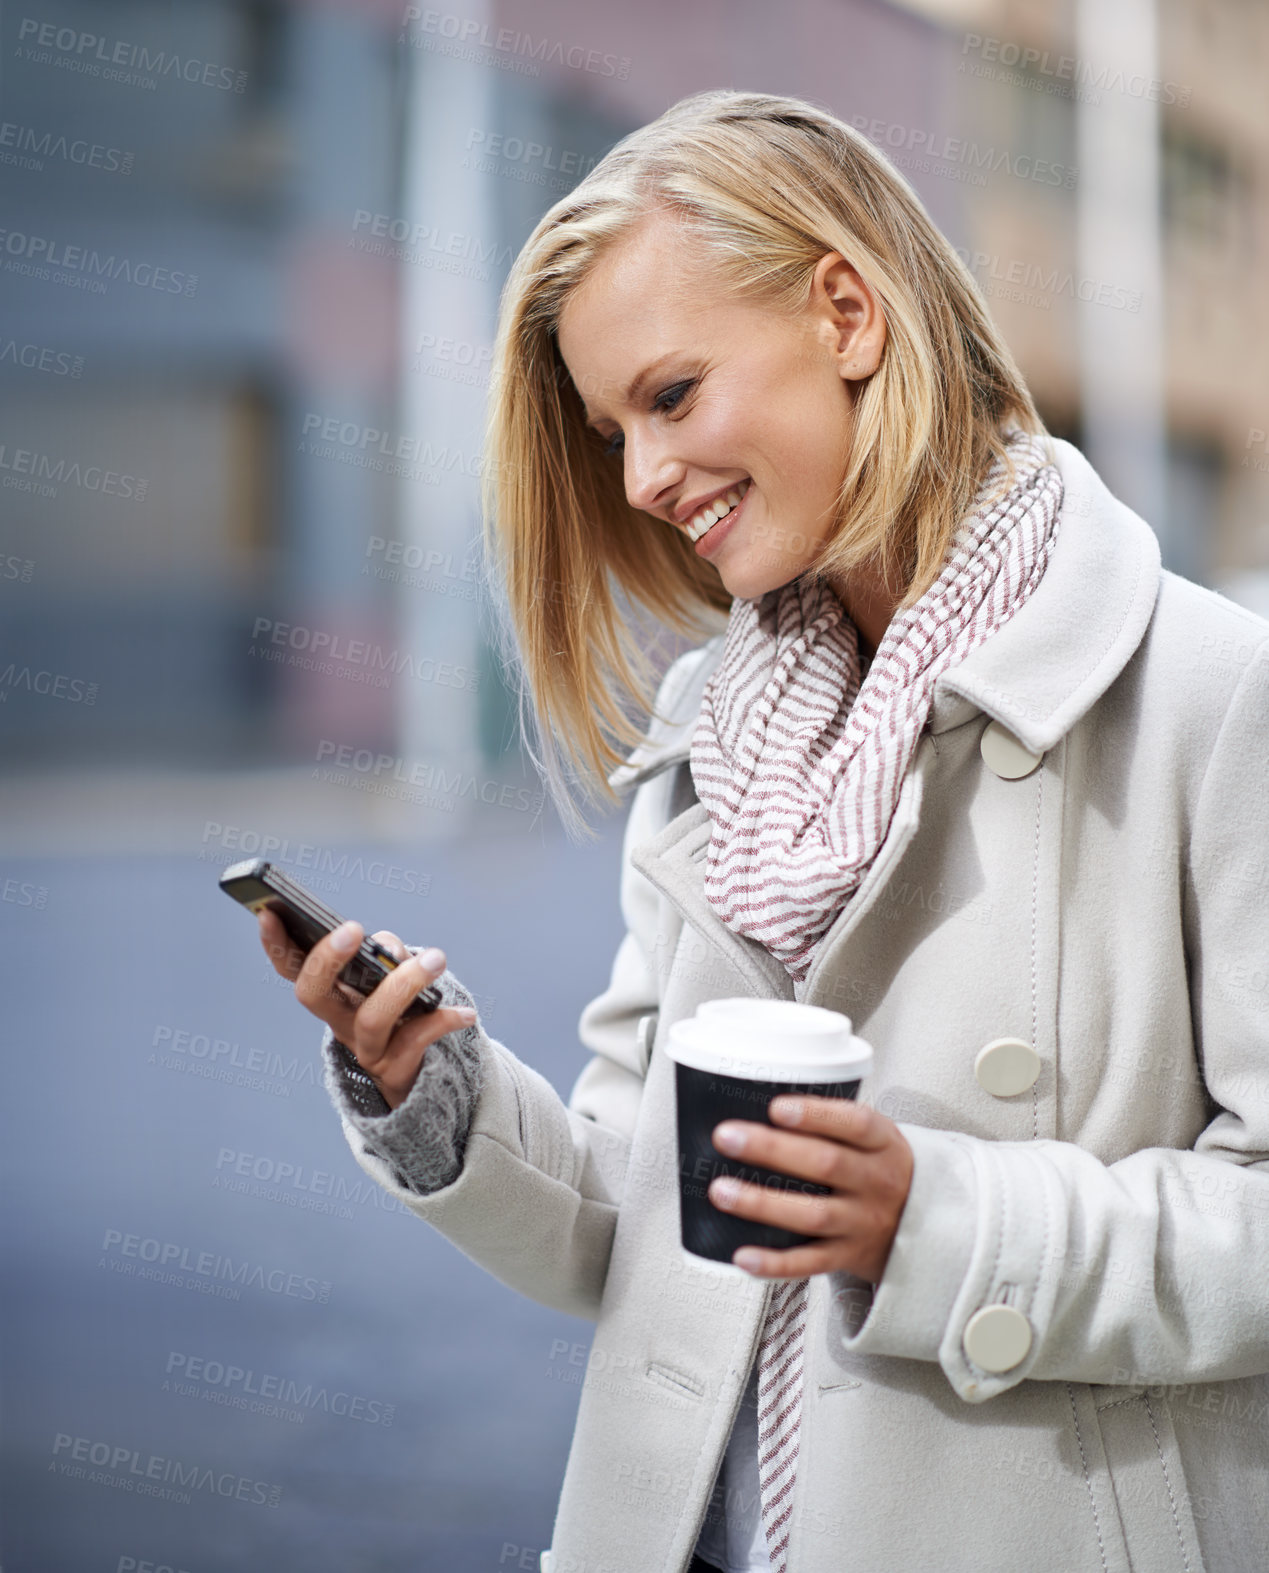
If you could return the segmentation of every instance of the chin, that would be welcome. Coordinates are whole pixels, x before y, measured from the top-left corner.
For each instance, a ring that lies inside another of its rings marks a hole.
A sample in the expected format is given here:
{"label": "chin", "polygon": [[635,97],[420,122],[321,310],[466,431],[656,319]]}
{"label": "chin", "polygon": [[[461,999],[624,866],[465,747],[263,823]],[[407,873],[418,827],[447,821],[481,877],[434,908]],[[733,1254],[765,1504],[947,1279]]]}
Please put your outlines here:
{"label": "chin", "polygon": [[785,566],[768,568],[764,571],[751,565],[742,563],[719,568],[720,577],[727,591],[735,598],[754,600],[790,582],[797,577],[798,570]]}

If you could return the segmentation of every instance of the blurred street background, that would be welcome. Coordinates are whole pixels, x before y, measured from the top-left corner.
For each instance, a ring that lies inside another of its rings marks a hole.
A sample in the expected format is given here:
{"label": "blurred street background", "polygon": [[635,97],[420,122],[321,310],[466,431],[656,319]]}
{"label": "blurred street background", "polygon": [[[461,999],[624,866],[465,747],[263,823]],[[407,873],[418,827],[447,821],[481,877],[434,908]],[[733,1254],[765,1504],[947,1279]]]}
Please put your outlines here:
{"label": "blurred street background", "polygon": [[569,842],[522,747],[480,544],[480,450],[498,291],[536,219],[621,137],[687,94],[715,86],[794,94],[825,106],[885,148],[974,272],[1053,432],[1072,440],[1159,535],[1166,566],[1269,615],[1269,123],[1262,104],[1269,12],[1254,0],[644,0],[455,0],[458,10],[363,0],[3,0],[0,34],[0,914],[9,982],[0,1215],[0,1560],[6,1573],[302,1568],[307,1572],[533,1569],[549,1535],[594,1327],[517,1298],[373,1187],[353,1161],[320,1082],[317,1026],[269,971],[252,925],[214,886],[223,865],[268,854],[344,914],[444,949],[491,1032],[567,1094],[585,1061],[576,1018],[605,983],[617,943],[620,812],[598,820],[593,843]]}

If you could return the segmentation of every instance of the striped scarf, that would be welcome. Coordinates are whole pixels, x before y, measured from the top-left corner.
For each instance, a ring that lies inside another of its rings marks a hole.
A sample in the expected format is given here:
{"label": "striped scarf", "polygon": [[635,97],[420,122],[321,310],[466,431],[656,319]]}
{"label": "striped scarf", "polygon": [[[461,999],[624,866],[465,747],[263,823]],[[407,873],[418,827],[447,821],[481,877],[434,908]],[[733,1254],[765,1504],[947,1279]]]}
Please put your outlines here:
{"label": "striped scarf", "polygon": [[[806,978],[823,937],[860,884],[888,832],[904,778],[931,709],[935,681],[1002,626],[1027,600],[1043,576],[1055,538],[1064,487],[1039,438],[1015,431],[1008,440],[1016,474],[1011,488],[993,503],[985,501],[1003,479],[1003,465],[994,462],[934,584],[915,604],[892,619],[863,678],[857,629],[836,594],[824,581],[795,580],[753,600],[734,600],[720,661],[706,689],[691,746],[692,780],[712,819],[704,892],[724,925],[763,944],[799,982]],[[784,1573],[798,1449],[803,1346],[809,1278],[775,1282],[759,1350],[759,1477],[763,1519],[772,1568]]]}

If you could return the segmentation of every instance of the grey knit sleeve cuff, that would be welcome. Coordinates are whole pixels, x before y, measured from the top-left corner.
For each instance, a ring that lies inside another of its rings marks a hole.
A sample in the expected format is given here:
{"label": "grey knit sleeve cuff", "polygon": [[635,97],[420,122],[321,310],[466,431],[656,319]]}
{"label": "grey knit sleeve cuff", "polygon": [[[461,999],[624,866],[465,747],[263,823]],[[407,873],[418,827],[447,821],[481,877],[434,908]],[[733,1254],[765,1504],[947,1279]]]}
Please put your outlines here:
{"label": "grey knit sleeve cuff", "polygon": [[[363,1138],[368,1150],[388,1162],[402,1187],[424,1195],[451,1184],[461,1173],[467,1140],[484,1079],[480,1042],[484,1032],[478,1019],[469,1026],[449,1031],[427,1048],[420,1071],[404,1102],[392,1110],[346,1046],[327,1028],[322,1045],[326,1089],[337,1109]],[[447,968],[435,981],[446,1007],[474,1006],[474,1000]]]}

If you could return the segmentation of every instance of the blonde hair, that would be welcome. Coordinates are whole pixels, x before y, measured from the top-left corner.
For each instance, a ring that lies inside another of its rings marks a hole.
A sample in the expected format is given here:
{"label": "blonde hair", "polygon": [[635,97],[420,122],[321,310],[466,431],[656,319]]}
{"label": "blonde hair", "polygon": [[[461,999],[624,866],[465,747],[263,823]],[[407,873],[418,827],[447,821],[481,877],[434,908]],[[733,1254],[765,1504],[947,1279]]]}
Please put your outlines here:
{"label": "blonde hair", "polygon": [[828,112],[799,98],[713,89],[687,97],[616,144],[576,187],[543,215],[521,250],[503,287],[493,357],[482,496],[492,583],[505,600],[502,633],[514,632],[523,679],[518,688],[522,736],[527,682],[543,758],[532,754],[569,833],[590,834],[568,793],[567,769],[591,800],[618,801],[605,777],[625,757],[609,740],[632,746],[644,735],[626,710],[655,716],[656,672],[636,610],[695,642],[724,627],[733,599],[684,532],[650,525],[626,500],[621,467],[607,458],[558,351],[557,328],[564,306],[601,257],[656,211],[673,213],[736,294],[794,316],[806,305],[814,268],[826,252],[839,251],[880,298],[888,331],[879,367],[859,388],[836,521],[808,573],[844,575],[868,563],[905,589],[901,606],[910,606],[932,583],[994,457],[1003,461],[1005,486],[1013,474],[1002,432],[1013,426],[1042,435],[1043,424],[971,274],[929,218],[912,188],[868,140]]}

